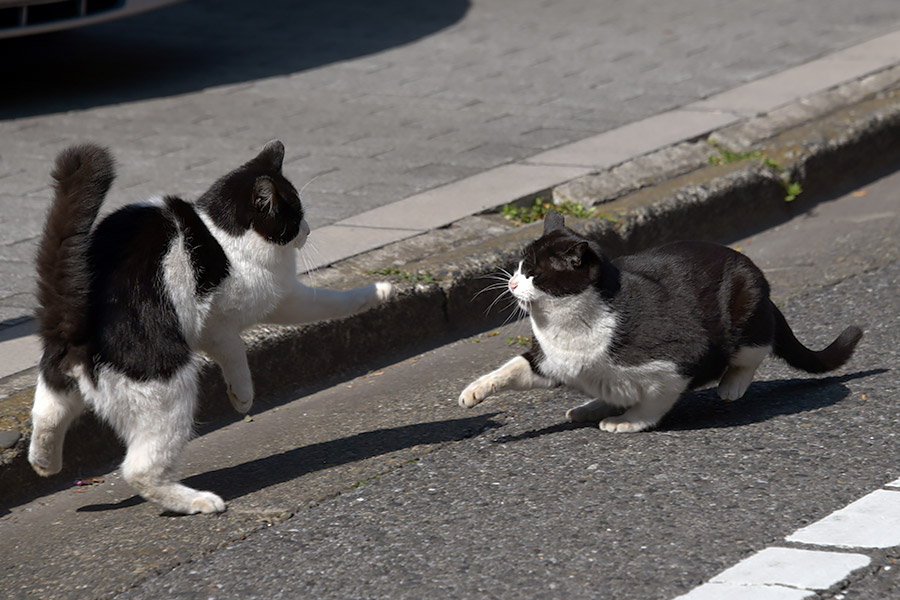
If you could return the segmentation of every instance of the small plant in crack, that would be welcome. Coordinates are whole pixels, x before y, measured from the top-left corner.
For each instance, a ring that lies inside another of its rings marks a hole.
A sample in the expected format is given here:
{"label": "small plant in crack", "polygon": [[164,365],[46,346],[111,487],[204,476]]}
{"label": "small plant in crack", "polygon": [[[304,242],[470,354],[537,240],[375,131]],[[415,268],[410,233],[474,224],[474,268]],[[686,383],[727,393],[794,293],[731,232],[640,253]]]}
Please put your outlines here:
{"label": "small plant in crack", "polygon": [[786,202],[793,202],[803,191],[800,182],[792,180],[790,172],[774,159],[766,155],[763,151],[756,149],[741,152],[732,150],[711,139],[706,142],[716,152],[707,159],[711,165],[726,165],[748,160],[757,161],[772,172],[780,182],[784,190]]}

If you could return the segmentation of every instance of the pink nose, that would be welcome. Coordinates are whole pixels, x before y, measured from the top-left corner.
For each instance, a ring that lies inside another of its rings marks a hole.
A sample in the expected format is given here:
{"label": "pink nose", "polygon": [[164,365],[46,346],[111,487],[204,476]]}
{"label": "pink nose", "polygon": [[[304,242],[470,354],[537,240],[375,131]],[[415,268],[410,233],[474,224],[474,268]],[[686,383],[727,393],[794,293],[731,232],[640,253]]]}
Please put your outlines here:
{"label": "pink nose", "polygon": [[511,290],[515,290],[518,286],[518,282],[516,278],[515,277],[509,280],[509,287]]}

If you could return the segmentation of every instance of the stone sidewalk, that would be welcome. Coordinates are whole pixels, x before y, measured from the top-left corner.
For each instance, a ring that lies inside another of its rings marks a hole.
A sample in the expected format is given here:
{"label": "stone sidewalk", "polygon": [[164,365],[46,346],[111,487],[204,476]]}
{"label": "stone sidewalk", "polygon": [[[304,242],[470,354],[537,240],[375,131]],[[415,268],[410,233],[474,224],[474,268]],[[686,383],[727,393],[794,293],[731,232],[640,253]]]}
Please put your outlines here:
{"label": "stone sidewalk", "polygon": [[[5,81],[16,82],[0,103],[0,328],[24,322],[34,309],[32,255],[49,197],[48,174],[54,155],[66,145],[90,139],[110,146],[120,165],[109,208],[165,192],[195,198],[217,177],[253,155],[266,140],[278,137],[287,145],[287,171],[299,187],[311,181],[304,198],[315,231],[322,264],[443,225],[456,218],[529,195],[666,144],[699,135],[761,109],[728,92],[751,82],[770,82],[768,109],[805,95],[900,62],[900,44],[885,35],[900,28],[900,8],[894,0],[862,0],[851,7],[841,0],[761,1],[752,3],[687,0],[675,3],[574,0],[456,0],[429,6],[410,0],[331,3],[272,0],[265,9],[232,0],[194,0],[131,19],[59,34],[3,41]],[[861,55],[836,53],[876,39],[889,40]],[[590,140],[611,131],[604,144],[616,151],[609,155]],[[456,209],[438,219],[424,218],[447,206]],[[395,204],[418,196],[425,203]]]}

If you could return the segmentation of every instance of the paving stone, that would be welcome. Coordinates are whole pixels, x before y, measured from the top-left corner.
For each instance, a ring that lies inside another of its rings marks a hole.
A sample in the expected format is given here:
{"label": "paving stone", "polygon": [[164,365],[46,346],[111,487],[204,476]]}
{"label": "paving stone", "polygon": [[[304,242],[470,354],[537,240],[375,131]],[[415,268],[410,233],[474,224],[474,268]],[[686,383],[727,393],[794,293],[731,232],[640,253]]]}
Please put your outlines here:
{"label": "paving stone", "polygon": [[13,447],[18,441],[21,437],[21,433],[17,431],[0,431],[0,449],[7,449]]}

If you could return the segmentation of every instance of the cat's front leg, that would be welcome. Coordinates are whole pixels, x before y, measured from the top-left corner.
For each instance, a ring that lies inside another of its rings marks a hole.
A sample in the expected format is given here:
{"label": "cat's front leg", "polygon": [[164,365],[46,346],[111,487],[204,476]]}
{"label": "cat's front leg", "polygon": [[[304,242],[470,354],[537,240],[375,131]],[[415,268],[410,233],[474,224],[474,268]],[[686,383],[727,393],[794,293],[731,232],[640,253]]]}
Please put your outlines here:
{"label": "cat's front leg", "polygon": [[537,388],[551,388],[556,386],[557,382],[543,376],[533,370],[527,357],[528,353],[512,359],[498,369],[480,377],[465,388],[458,398],[459,405],[466,408],[474,407],[492,394],[507,390],[527,390]]}
{"label": "cat's front leg", "polygon": [[235,410],[241,414],[246,414],[252,406],[254,398],[254,389],[251,374],[247,360],[245,347],[239,333],[230,327],[224,326],[217,327],[213,326],[215,328],[205,332],[201,344],[201,349],[209,355],[221,368],[227,387],[227,392],[230,401]]}
{"label": "cat's front leg", "polygon": [[296,281],[294,285],[282,299],[277,307],[265,318],[263,322],[289,325],[312,322],[322,320],[342,318],[367,310],[387,301],[395,295],[395,289],[390,282],[379,282],[366,286],[344,291],[331,290],[308,287]]}

